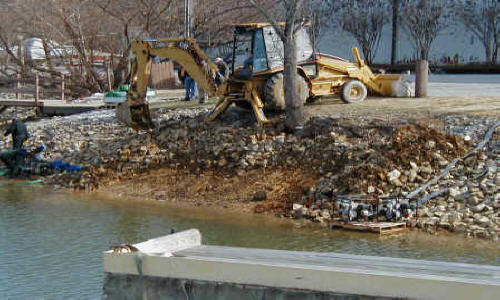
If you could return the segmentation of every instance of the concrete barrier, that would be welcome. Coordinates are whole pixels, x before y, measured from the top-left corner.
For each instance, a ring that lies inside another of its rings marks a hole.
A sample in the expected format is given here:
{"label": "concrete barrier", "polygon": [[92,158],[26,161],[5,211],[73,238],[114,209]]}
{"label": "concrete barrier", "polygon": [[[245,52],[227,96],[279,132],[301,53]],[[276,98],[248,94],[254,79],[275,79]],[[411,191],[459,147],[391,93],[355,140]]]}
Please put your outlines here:
{"label": "concrete barrier", "polygon": [[309,299],[359,299],[394,298],[431,299],[495,299],[500,293],[500,267],[391,258],[341,254],[240,248],[202,245],[199,230],[189,230],[134,245],[140,251],[131,253],[120,253],[104,252],[104,270],[106,274],[103,288],[104,298],[109,299]]}

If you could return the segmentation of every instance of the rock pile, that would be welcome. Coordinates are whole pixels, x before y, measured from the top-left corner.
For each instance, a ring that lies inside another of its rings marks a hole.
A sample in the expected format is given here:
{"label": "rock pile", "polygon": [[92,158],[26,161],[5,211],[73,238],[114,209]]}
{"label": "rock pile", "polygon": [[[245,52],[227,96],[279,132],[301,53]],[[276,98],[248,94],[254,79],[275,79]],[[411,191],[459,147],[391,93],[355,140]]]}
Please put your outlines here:
{"label": "rock pile", "polygon": [[[295,216],[307,217],[317,221],[325,221],[332,218],[333,201],[337,195],[363,195],[370,197],[403,196],[436,175],[454,159],[465,154],[495,120],[486,118],[445,117],[445,130],[455,135],[445,133],[423,125],[402,122],[396,126],[388,122],[369,118],[352,120],[335,116],[319,116],[312,118],[302,130],[294,134],[285,134],[280,124],[264,129],[256,127],[251,114],[239,114],[237,109],[229,111],[222,120],[208,124],[202,121],[206,110],[194,109],[158,110],[153,117],[157,123],[157,129],[150,132],[136,132],[118,123],[112,111],[101,111],[66,117],[46,119],[28,123],[28,128],[33,138],[28,143],[28,147],[34,147],[43,142],[47,147],[46,159],[60,159],[84,167],[84,172],[55,174],[49,181],[57,186],[91,190],[154,168],[186,169],[195,172],[214,169],[224,176],[244,175],[248,171],[259,169],[299,169],[317,179],[317,186],[299,187],[304,192],[295,205]],[[498,169],[500,160],[497,133],[488,149],[462,162],[443,180],[428,190],[430,192],[449,187],[449,192],[426,203],[414,225],[422,227],[439,228],[462,232],[475,236],[494,238],[498,236],[500,200],[498,190],[500,179]],[[291,215],[292,203],[288,204],[290,211],[284,213]],[[260,197],[268,199],[259,202],[274,201],[268,197]],[[0,148],[8,147],[4,142]]]}
{"label": "rock pile", "polygon": [[[84,166],[84,173],[68,173],[56,174],[51,178],[46,181],[57,186],[91,190],[96,188],[101,184],[125,176],[129,176],[148,168],[151,163],[160,163],[156,150],[158,148],[152,141],[151,134],[146,132],[137,132],[119,123],[114,115],[114,111],[98,111],[73,116],[48,118],[26,123],[31,137],[25,144],[27,149],[32,149],[42,144],[46,145],[47,149],[44,153],[44,158],[49,161],[60,160],[76,165]],[[201,111],[191,110],[178,110],[167,113],[162,113],[158,121],[177,119],[198,115]],[[0,152],[11,147],[11,138],[0,141]],[[123,163],[127,148],[131,156]],[[19,116],[18,112],[15,116]]]}
{"label": "rock pile", "polygon": [[500,181],[500,141],[497,134],[486,150],[468,158],[458,164],[443,181],[431,187],[429,192],[446,191],[443,195],[429,201],[421,212],[416,225],[423,228],[441,228],[457,232],[464,233],[468,236],[497,239],[500,233],[500,195],[499,191]]}
{"label": "rock pile", "polygon": [[34,119],[36,115],[36,111],[35,108],[17,107],[5,107],[5,111],[2,107],[0,107],[0,111],[2,111],[0,114],[0,128],[5,128],[8,123],[9,122],[14,118],[25,121],[26,120],[30,120]]}
{"label": "rock pile", "polygon": [[[320,222],[327,220],[325,210],[331,213],[332,202],[339,193],[335,188],[341,186],[344,181],[348,184],[347,192],[370,196],[379,193],[373,199],[386,196],[405,196],[416,187],[426,182],[438,172],[448,166],[450,159],[462,156],[465,152],[467,143],[456,136],[450,136],[425,128],[417,134],[415,128],[399,127],[388,146],[388,155],[377,153],[378,159],[391,158],[385,161],[386,169],[379,165],[352,167],[348,172],[327,176],[320,179],[317,188],[306,191],[301,202],[295,204],[292,213],[294,217],[305,217]],[[497,240],[500,233],[500,195],[499,191],[500,181],[500,140],[498,127],[486,149],[461,161],[440,181],[423,192],[418,199],[425,198],[430,193],[436,193],[438,196],[423,204],[418,211],[418,217],[409,222],[413,225],[431,231],[443,229],[471,236]],[[489,126],[495,125],[495,120],[488,118],[477,119],[460,117],[446,117],[447,129],[468,139],[474,138],[474,142],[483,137]],[[464,121],[475,124],[466,129],[458,132],[456,124]],[[366,172],[358,172],[359,168]],[[357,185],[354,189],[349,186]],[[376,178],[375,182],[370,180]]]}

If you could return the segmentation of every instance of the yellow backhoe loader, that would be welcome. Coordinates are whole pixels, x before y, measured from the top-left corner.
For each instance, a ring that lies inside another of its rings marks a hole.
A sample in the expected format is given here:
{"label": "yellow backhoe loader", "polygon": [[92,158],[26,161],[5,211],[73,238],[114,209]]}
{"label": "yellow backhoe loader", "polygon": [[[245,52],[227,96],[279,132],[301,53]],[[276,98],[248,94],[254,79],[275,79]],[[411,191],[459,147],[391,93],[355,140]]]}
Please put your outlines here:
{"label": "yellow backhoe loader", "polygon": [[[282,111],[285,107],[283,83],[283,45],[272,25],[261,23],[236,25],[235,30],[229,78],[224,82],[216,81],[217,67],[199,47],[195,40],[182,38],[174,39],[160,39],[135,41],[132,45],[133,60],[131,78],[131,83],[126,102],[117,107],[117,117],[130,126],[143,129],[153,127],[146,98],[147,86],[150,80],[151,66],[154,56],[173,60],[183,67],[205,92],[211,97],[219,97],[219,101],[206,117],[206,121],[211,121],[226,110],[233,102],[239,105],[251,107],[260,125],[268,122],[263,109]],[[318,97],[336,94],[346,103],[354,103],[364,101],[369,91],[373,94],[385,96],[406,97],[410,95],[408,83],[404,81],[402,75],[390,74],[374,74],[361,58],[357,48],[353,48],[354,63],[335,56],[314,52],[307,28],[297,32],[297,57],[298,61],[297,78],[298,94],[304,103],[312,101]],[[245,70],[245,62],[251,61],[251,70]]]}

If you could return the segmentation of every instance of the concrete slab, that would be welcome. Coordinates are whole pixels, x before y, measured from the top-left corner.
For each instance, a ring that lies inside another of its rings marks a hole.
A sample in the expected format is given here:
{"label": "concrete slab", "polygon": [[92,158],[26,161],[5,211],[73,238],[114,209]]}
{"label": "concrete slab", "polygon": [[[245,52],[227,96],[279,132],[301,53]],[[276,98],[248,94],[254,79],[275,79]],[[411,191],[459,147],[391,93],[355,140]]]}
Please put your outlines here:
{"label": "concrete slab", "polygon": [[333,253],[322,253],[242,248],[200,245],[173,252],[169,255],[149,255],[142,253],[112,254],[108,252],[104,253],[104,271],[110,274],[145,276],[152,278],[173,278],[206,282],[247,285],[252,285],[271,288],[307,290],[355,295],[366,295],[378,297],[394,297],[428,299],[494,299],[500,292],[500,267],[479,265],[427,261],[382,257],[363,256]]}
{"label": "concrete slab", "polygon": [[190,248],[196,247],[201,245],[201,234],[196,228],[188,230],[173,234],[154,239],[134,245],[141,252],[146,254],[167,255],[171,254],[175,252]]}
{"label": "concrete slab", "polygon": [[[38,106],[41,106],[41,112],[43,115],[52,116],[57,115],[62,116],[80,113],[103,108],[106,107],[104,103],[100,101],[86,102],[67,102],[59,100],[44,100],[46,99],[38,101]],[[34,99],[19,99],[15,100],[11,99],[0,99],[0,106],[8,106],[31,107],[35,107],[36,105]]]}

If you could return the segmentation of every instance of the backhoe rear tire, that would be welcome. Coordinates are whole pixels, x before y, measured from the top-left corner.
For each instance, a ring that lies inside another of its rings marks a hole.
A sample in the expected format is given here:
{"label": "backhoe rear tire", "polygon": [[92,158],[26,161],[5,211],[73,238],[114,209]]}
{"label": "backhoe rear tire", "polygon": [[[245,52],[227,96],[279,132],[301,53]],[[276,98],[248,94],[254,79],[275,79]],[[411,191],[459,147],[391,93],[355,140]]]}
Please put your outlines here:
{"label": "backhoe rear tire", "polygon": [[[275,111],[284,111],[285,109],[284,86],[283,88],[284,78],[283,73],[276,73],[267,80],[264,87],[264,101],[266,110]],[[301,75],[297,74],[297,84],[298,94],[304,105],[309,97],[309,87],[305,79]]]}
{"label": "backhoe rear tire", "polygon": [[359,103],[365,100],[367,96],[367,89],[365,85],[361,82],[357,80],[351,80],[347,82],[342,86],[340,97],[343,102],[348,103]]}

